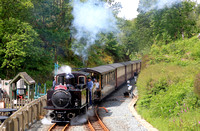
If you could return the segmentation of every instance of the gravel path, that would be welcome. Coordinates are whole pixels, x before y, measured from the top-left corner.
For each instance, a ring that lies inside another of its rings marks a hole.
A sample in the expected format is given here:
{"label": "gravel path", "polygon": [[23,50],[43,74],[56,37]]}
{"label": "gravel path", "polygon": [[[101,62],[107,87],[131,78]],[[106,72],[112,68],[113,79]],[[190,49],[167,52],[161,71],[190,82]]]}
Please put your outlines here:
{"label": "gravel path", "polygon": [[[103,106],[110,112],[106,113],[104,109],[99,109],[99,115],[107,127],[112,131],[147,131],[147,129],[140,124],[135,118],[130,111],[128,106],[132,99],[133,98],[125,98],[123,95],[126,90],[127,92],[127,86],[125,85],[113,93],[101,103],[101,106]],[[131,83],[134,87],[134,82],[132,79]]]}

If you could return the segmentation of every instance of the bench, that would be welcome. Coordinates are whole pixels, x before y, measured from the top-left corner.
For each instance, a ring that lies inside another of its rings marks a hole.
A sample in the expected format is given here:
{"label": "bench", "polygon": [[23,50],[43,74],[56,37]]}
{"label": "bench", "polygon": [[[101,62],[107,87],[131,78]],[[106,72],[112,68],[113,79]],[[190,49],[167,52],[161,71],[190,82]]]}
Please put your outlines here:
{"label": "bench", "polygon": [[7,116],[0,116],[0,120],[2,124],[4,121],[5,120],[9,117]]}

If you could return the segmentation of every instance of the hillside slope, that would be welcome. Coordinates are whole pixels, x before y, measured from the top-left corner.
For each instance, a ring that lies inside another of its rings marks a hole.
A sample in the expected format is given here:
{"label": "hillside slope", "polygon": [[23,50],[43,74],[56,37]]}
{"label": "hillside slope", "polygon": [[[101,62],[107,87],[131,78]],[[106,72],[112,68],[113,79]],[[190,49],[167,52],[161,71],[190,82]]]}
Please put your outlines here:
{"label": "hillside slope", "polygon": [[199,98],[197,94],[199,88],[198,85],[200,85],[199,77],[200,71],[200,41],[196,36],[189,39],[181,40],[165,45],[153,45],[150,54],[145,56],[143,59],[143,69],[140,74],[138,80],[137,85],[139,92],[139,100],[137,104],[137,111],[148,121],[155,127],[162,131],[173,130],[200,130],[200,102]]}

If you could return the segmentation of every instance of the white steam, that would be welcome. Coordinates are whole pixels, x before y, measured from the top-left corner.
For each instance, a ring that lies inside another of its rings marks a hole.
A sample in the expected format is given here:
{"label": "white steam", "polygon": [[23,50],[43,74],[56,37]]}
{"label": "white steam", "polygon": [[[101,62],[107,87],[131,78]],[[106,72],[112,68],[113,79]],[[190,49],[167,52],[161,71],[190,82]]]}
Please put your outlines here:
{"label": "white steam", "polygon": [[[172,6],[181,2],[183,1],[181,0],[156,0],[156,2],[153,2],[146,4],[151,6],[140,6],[139,9],[140,10],[144,12],[147,12],[154,9],[159,10],[159,9],[163,9],[167,7],[167,8],[171,8]],[[145,5],[146,0],[143,4],[142,2],[142,5]]]}
{"label": "white steam", "polygon": [[91,45],[95,43],[95,41],[99,39],[99,34],[102,33],[117,32],[116,18],[115,18],[111,9],[112,8],[109,8],[108,4],[102,1],[96,0],[89,0],[85,2],[80,2],[80,0],[74,0],[73,5],[73,9],[72,13],[74,17],[74,19],[72,23],[72,28],[76,30],[73,33],[73,37],[77,40],[72,46],[76,54],[81,55],[83,56],[81,57],[87,57],[87,50]]}
{"label": "white steam", "polygon": [[44,126],[44,124],[50,125],[48,124],[53,124],[51,123],[52,119],[50,117],[50,113],[53,111],[48,111],[46,116],[41,120],[41,122]]}
{"label": "white steam", "polygon": [[44,117],[41,121],[41,122],[43,125],[47,124],[45,125],[53,124],[51,123],[52,119]]}
{"label": "white steam", "polygon": [[88,118],[92,116],[95,116],[94,109],[93,107],[92,109],[88,110],[86,114],[79,115],[74,118],[71,119],[70,124],[71,125],[81,125],[85,123],[87,123]]}
{"label": "white steam", "polygon": [[62,66],[58,69],[57,74],[66,73],[67,74],[71,74],[72,70],[70,66],[65,66],[67,65],[63,66]]}

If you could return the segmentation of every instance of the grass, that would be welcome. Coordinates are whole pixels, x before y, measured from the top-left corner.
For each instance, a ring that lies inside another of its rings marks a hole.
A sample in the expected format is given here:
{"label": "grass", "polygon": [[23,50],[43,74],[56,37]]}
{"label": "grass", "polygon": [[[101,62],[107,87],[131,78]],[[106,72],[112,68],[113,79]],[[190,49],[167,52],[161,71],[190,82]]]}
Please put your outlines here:
{"label": "grass", "polygon": [[[199,41],[196,36],[190,39],[181,40],[165,45],[153,45],[150,55],[145,56],[145,61],[143,61],[145,64],[139,76],[137,84],[139,95],[139,100],[137,104],[137,111],[149,122],[156,128],[162,131],[196,131],[200,130],[200,97],[194,91],[194,85],[196,78],[200,72],[200,39]],[[195,85],[200,85],[200,80],[198,84]]]}

